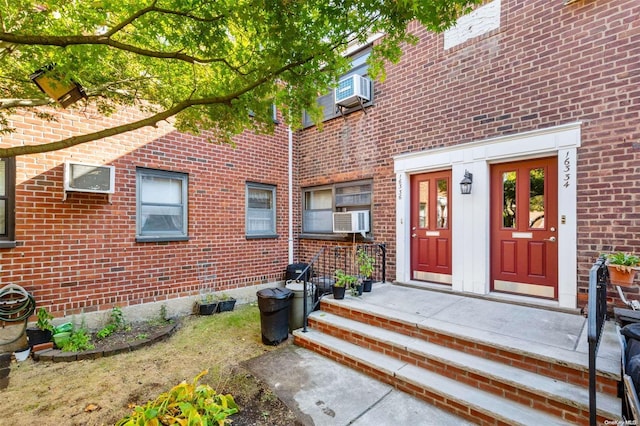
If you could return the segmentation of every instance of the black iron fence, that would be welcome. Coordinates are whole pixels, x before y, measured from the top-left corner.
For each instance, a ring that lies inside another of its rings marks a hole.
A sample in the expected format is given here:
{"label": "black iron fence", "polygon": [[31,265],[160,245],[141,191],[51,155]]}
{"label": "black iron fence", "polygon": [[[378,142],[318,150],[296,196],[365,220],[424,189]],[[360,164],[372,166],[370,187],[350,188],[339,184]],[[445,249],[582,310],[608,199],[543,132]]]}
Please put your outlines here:
{"label": "black iron fence", "polygon": [[308,306],[308,297],[303,297],[303,331],[307,332],[307,320],[309,313],[317,308],[322,297],[326,294],[331,293],[331,287],[335,281],[335,270],[341,270],[348,274],[358,275],[359,271],[357,259],[357,254],[360,249],[373,258],[373,272],[371,276],[373,282],[386,282],[386,246],[383,242],[369,244],[326,246],[321,248],[308,263],[297,269],[292,279],[304,282],[303,294],[307,295],[310,291],[314,294],[312,306]]}
{"label": "black iron fence", "polygon": [[605,263],[605,259],[602,255],[594,264],[590,270],[589,277],[588,310],[588,335],[589,357],[589,396],[590,426],[594,426],[597,424],[596,405],[596,359],[600,341],[604,325],[607,318],[607,284],[609,280],[609,276],[607,267]]}

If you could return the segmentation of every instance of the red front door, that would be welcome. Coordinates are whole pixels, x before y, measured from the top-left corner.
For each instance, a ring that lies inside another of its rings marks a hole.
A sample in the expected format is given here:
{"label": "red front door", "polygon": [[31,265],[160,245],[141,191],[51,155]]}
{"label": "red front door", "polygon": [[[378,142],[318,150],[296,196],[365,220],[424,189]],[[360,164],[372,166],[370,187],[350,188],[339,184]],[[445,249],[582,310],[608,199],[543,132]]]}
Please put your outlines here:
{"label": "red front door", "polygon": [[451,185],[451,171],[444,171],[411,176],[411,272],[412,279],[442,283],[451,284],[451,199],[450,195]]}
{"label": "red front door", "polygon": [[493,165],[491,170],[491,287],[493,291],[512,293],[551,299],[557,299],[558,280],[557,275],[558,262],[557,235],[557,158],[548,158]]}

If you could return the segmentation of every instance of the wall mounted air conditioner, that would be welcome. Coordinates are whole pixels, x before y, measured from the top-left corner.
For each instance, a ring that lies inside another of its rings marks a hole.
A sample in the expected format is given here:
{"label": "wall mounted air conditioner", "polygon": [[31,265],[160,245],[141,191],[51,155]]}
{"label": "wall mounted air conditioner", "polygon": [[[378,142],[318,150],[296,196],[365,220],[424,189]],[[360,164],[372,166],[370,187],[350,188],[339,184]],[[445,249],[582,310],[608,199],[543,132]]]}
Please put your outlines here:
{"label": "wall mounted air conditioner", "polygon": [[339,81],[338,86],[334,91],[335,104],[344,107],[350,107],[358,105],[362,102],[370,101],[371,97],[371,84],[370,80],[360,75],[355,74]]}
{"label": "wall mounted air conditioner", "polygon": [[336,212],[333,213],[333,233],[360,233],[364,236],[370,230],[369,217],[369,211],[365,210],[360,211]]}
{"label": "wall mounted air conditioner", "polygon": [[115,166],[96,165],[72,162],[66,161],[64,171],[64,190],[66,199],[66,192],[74,191],[75,192],[83,192],[113,194],[115,191]]}

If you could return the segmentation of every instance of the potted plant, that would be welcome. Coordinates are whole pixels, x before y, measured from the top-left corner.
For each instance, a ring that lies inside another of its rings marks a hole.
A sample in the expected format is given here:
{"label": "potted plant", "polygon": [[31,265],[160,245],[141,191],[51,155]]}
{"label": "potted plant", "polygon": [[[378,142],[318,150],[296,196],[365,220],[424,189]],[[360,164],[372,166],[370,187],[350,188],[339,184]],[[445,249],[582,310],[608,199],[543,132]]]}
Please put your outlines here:
{"label": "potted plant", "polygon": [[218,312],[222,312],[233,311],[236,301],[237,300],[228,295],[224,293],[220,294],[222,295],[217,296],[218,302]]}
{"label": "potted plant", "polygon": [[196,303],[197,312],[201,315],[211,315],[217,312],[219,307],[219,303],[217,299],[213,293],[202,293],[200,299]]}
{"label": "potted plant", "polygon": [[640,265],[640,257],[629,253],[619,252],[605,255],[611,283],[620,286],[632,286],[635,275],[638,270],[638,265]]}
{"label": "potted plant", "polygon": [[375,258],[368,253],[365,249],[361,248],[357,252],[357,262],[360,274],[362,279],[363,289],[364,292],[371,292],[372,288],[372,276],[374,269]]}
{"label": "potted plant", "polygon": [[54,328],[51,322],[53,316],[46,309],[41,307],[37,311],[37,319],[35,327],[29,327],[26,331],[30,347],[40,344],[50,342],[52,338]]}
{"label": "potted plant", "polygon": [[332,286],[333,297],[337,300],[344,299],[346,288],[350,287],[358,281],[357,277],[353,275],[347,274],[339,269],[335,271],[335,282]]}

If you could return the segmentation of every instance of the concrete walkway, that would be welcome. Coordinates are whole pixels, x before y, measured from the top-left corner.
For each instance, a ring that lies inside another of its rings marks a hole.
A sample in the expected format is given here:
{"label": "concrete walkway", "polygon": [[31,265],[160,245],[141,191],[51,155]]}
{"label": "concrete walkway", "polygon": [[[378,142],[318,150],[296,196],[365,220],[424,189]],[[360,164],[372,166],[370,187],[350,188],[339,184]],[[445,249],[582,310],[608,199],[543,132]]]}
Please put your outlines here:
{"label": "concrete walkway", "polygon": [[360,426],[381,425],[413,425],[463,426],[473,424],[437,408],[370,377],[306,349],[293,345],[291,336],[279,349],[248,361],[246,365],[251,372],[265,382],[296,415],[301,424],[308,426],[332,426],[353,425]]}
{"label": "concrete walkway", "polygon": [[[292,345],[291,336],[281,348],[247,362],[247,367],[258,377],[265,381],[284,402],[295,412],[304,425],[464,425],[469,423],[356,371],[305,349]],[[357,298],[347,297],[344,302],[369,309],[394,311],[397,315],[410,317],[430,326],[441,328],[449,332],[473,336],[478,339],[504,346],[511,346],[570,361],[588,364],[588,351],[586,318],[578,314],[498,302],[479,298],[386,284],[375,284],[373,292]],[[620,352],[614,325],[609,322],[606,326],[598,355],[598,368],[619,375]]]}

